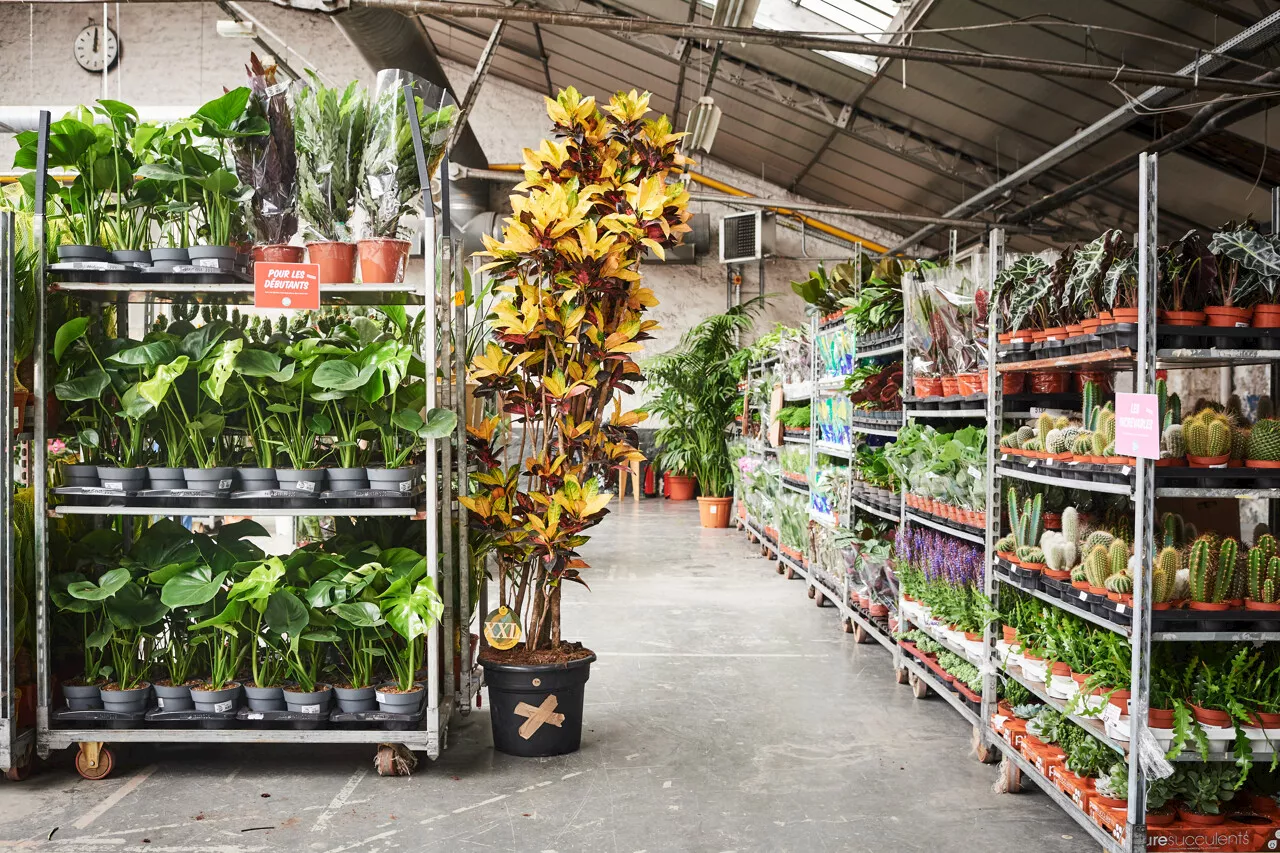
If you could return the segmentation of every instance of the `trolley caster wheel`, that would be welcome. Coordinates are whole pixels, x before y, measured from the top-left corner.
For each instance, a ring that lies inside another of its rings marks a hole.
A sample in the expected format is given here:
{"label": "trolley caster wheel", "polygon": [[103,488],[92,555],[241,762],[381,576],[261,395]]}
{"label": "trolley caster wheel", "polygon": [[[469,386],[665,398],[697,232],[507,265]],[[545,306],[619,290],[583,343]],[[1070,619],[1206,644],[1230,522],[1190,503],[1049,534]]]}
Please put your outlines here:
{"label": "trolley caster wheel", "polygon": [[761,544],[760,549],[760,555],[767,558],[769,555],[769,550],[766,545]]}
{"label": "trolley caster wheel", "polygon": [[88,780],[99,780],[108,777],[113,770],[114,760],[113,752],[103,743],[82,743],[75,757],[75,768],[82,777]]}
{"label": "trolley caster wheel", "polygon": [[827,602],[827,598],[825,594],[821,591],[817,591],[815,595],[815,602],[816,606],[820,608],[824,606]]}
{"label": "trolley caster wheel", "polygon": [[851,620],[846,619],[841,621],[841,625],[842,631],[847,634],[854,633],[854,627]]}
{"label": "trolley caster wheel", "polygon": [[992,763],[1001,756],[1000,751],[984,741],[981,732],[976,727],[973,731],[974,747],[974,753],[978,761],[984,764],[988,764]]}
{"label": "trolley caster wheel", "polygon": [[817,598],[818,594],[816,588],[812,586],[807,587],[807,596],[811,599]]}
{"label": "trolley caster wheel", "polygon": [[912,674],[910,677],[910,684],[912,688],[914,698],[919,700],[929,697],[930,689],[924,680]]}
{"label": "trolley caster wheel", "polygon": [[785,574],[786,580],[793,580],[798,576],[794,570],[791,566],[786,566]]}
{"label": "trolley caster wheel", "polygon": [[1003,789],[1007,793],[1019,793],[1022,789],[1022,774],[1020,769],[1011,761],[1007,757],[1001,762],[1000,771],[1000,775]]}
{"label": "trolley caster wheel", "polygon": [[777,574],[784,574],[785,569],[784,565],[780,562],[778,562],[775,567]]}
{"label": "trolley caster wheel", "polygon": [[377,773],[382,777],[403,776],[410,776],[417,766],[418,760],[412,751],[400,744],[383,743],[379,747],[374,762]]}
{"label": "trolley caster wheel", "polygon": [[895,680],[897,684],[904,685],[909,683],[910,676],[909,672],[905,668],[895,669]]}
{"label": "trolley caster wheel", "polygon": [[854,639],[856,644],[865,644],[871,642],[873,639],[864,627],[860,625],[856,625],[854,632]]}
{"label": "trolley caster wheel", "polygon": [[6,779],[13,782],[18,782],[25,781],[31,774],[35,765],[34,749],[33,748],[26,751],[25,755],[15,756],[13,766],[6,770],[4,774]]}

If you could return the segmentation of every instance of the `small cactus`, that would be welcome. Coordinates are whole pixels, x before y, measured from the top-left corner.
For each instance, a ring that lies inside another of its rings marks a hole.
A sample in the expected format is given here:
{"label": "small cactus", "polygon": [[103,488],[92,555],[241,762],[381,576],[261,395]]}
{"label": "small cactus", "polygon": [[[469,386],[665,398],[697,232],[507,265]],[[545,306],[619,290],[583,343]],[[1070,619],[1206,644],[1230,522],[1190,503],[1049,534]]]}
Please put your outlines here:
{"label": "small cactus", "polygon": [[1000,443],[1000,447],[1007,449],[1018,449],[1017,438],[1016,432],[1002,436]]}
{"label": "small cactus", "polygon": [[1062,534],[1067,543],[1074,545],[1079,542],[1079,517],[1078,512],[1075,507],[1066,507],[1061,514]]}
{"label": "small cactus", "polygon": [[1072,446],[1072,454],[1079,456],[1089,456],[1093,455],[1093,433],[1088,431],[1081,431]]}
{"label": "small cactus", "polygon": [[1054,427],[1054,420],[1052,416],[1047,413],[1042,413],[1038,418],[1036,422],[1036,434],[1040,441],[1042,447],[1047,447],[1048,434]]}
{"label": "small cactus", "polygon": [[1127,567],[1129,554],[1128,545],[1124,540],[1117,538],[1112,544],[1108,552],[1109,567],[1108,572],[1108,576],[1112,576],[1123,573]]}
{"label": "small cactus", "polygon": [[1087,577],[1085,565],[1081,564],[1074,567],[1071,572],[1071,582],[1087,582]]}
{"label": "small cactus", "polygon": [[1110,592],[1123,595],[1132,593],[1133,587],[1133,580],[1128,574],[1116,574],[1107,579],[1104,587]]}
{"label": "small cactus", "polygon": [[1105,451],[1108,445],[1108,441],[1104,433],[1099,430],[1092,433],[1092,455],[1097,456],[1103,456],[1107,455]]}
{"label": "small cactus", "polygon": [[1228,599],[1235,573],[1239,544],[1234,538],[1229,537],[1221,541],[1216,569],[1216,574],[1213,580],[1213,601],[1220,602]]}
{"label": "small cactus", "polygon": [[1153,566],[1152,581],[1152,601],[1157,602],[1166,602],[1172,600],[1178,574],[1182,564],[1181,554],[1175,547],[1167,546],[1161,550]]}
{"label": "small cactus", "polygon": [[1027,441],[1031,440],[1036,435],[1035,430],[1028,426],[1023,426],[1018,429],[1016,434],[1018,441],[1017,447],[1025,447]]}
{"label": "small cactus", "polygon": [[1029,563],[1036,564],[1045,562],[1045,556],[1041,548],[1037,546],[1024,546],[1018,549],[1017,554],[1018,558],[1025,563]]}
{"label": "small cactus", "polygon": [[1251,431],[1248,427],[1239,427],[1231,429],[1231,441],[1229,453],[1232,460],[1243,460],[1247,458],[1247,454],[1250,443]]}
{"label": "small cactus", "polygon": [[1036,438],[1032,438],[1023,443],[1022,448],[1029,451],[1038,452],[1043,450],[1043,445],[1040,439],[1037,436]]}
{"label": "small cactus", "polygon": [[1016,545],[1022,545],[1026,543],[1022,517],[1019,509],[1019,505],[1015,488],[1010,486],[1008,492],[1008,513],[1010,524],[1010,528]]}
{"label": "small cactus", "polygon": [[1168,411],[1166,417],[1167,424],[1180,424],[1182,421],[1182,409],[1180,395],[1175,393],[1168,396]]}
{"label": "small cactus", "polygon": [[1187,452],[1183,434],[1183,427],[1179,424],[1171,424],[1164,429],[1161,437],[1162,455],[1172,458],[1183,458]]}
{"label": "small cactus", "polygon": [[998,540],[994,545],[994,549],[998,552],[1002,552],[1006,553],[1013,552],[1016,547],[1016,542],[1013,536],[1009,535]]}
{"label": "small cactus", "polygon": [[1193,416],[1182,424],[1182,435],[1185,442],[1186,453],[1191,456],[1203,457],[1208,455],[1209,442],[1207,425],[1197,417]]}
{"label": "small cactus", "polygon": [[1212,544],[1210,539],[1202,537],[1193,542],[1187,557],[1187,565],[1191,599],[1198,602],[1211,602],[1212,588],[1211,584],[1213,571],[1212,560]]}
{"label": "small cactus", "polygon": [[1101,546],[1108,550],[1115,537],[1110,533],[1102,530],[1095,530],[1090,533],[1086,539],[1083,546],[1083,553],[1087,554],[1091,554],[1096,547]]}
{"label": "small cactus", "polygon": [[1095,428],[1094,421],[1098,398],[1098,385],[1092,381],[1086,381],[1082,389],[1082,414],[1084,427],[1091,431]]}
{"label": "small cactus", "polygon": [[1046,437],[1045,448],[1049,453],[1056,454],[1067,452],[1067,446],[1065,443],[1063,430],[1055,428],[1049,431]]}
{"label": "small cactus", "polygon": [[1180,547],[1184,540],[1184,523],[1180,514],[1172,512],[1165,512],[1161,519],[1161,523],[1163,534],[1163,546],[1168,547]]}
{"label": "small cactus", "polygon": [[1225,420],[1216,420],[1208,425],[1207,448],[1209,457],[1218,457],[1230,455],[1232,446],[1232,430]]}
{"label": "small cactus", "polygon": [[1096,588],[1103,587],[1110,572],[1110,565],[1107,548],[1100,545],[1090,551],[1084,562],[1085,574],[1089,585]]}

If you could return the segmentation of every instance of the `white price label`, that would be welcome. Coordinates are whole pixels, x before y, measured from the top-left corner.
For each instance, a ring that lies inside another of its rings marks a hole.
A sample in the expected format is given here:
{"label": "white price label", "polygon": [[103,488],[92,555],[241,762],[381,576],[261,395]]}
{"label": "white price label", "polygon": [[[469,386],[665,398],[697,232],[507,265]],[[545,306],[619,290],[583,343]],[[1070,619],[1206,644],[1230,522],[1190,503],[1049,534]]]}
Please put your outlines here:
{"label": "white price label", "polygon": [[315,481],[296,481],[294,485],[294,490],[309,492],[314,492],[316,487]]}
{"label": "white price label", "polygon": [[218,490],[226,490],[231,488],[233,481],[232,479],[222,479],[218,481]]}
{"label": "white price label", "polygon": [[1123,615],[1127,613],[1127,609],[1126,605],[1120,604],[1116,604],[1115,610],[1118,614]]}
{"label": "white price label", "polygon": [[[399,485],[399,492],[406,493],[411,491],[413,483],[412,481],[402,481]],[[713,514],[714,514],[716,507],[712,505],[711,509]]]}
{"label": "white price label", "polygon": [[1121,710],[1118,706],[1108,702],[1102,712],[1101,716],[1104,722],[1110,725],[1118,724],[1121,717]]}
{"label": "white price label", "polygon": [[1122,475],[1128,475],[1132,470],[1130,466],[1126,465],[1121,467],[1121,471]]}
{"label": "white price label", "polygon": [[1007,462],[1009,458],[1007,454],[1002,453],[1001,456],[1001,461],[1003,462]]}
{"label": "white price label", "polygon": [[1088,594],[1082,590],[1079,594],[1079,601],[1088,601]]}
{"label": "white price label", "polygon": [[197,259],[193,259],[191,263],[195,266],[217,268],[219,265],[219,259],[215,258],[201,258]]}
{"label": "white price label", "polygon": [[1026,468],[1033,468],[1037,465],[1037,460],[1030,460],[1027,464]]}
{"label": "white price label", "polygon": [[264,719],[264,714],[259,712],[248,712],[245,718],[249,720],[260,720]]}
{"label": "white price label", "polygon": [[228,701],[220,702],[214,704],[214,711],[218,713],[223,713],[231,711],[233,707],[233,701],[229,700]]}
{"label": "white price label", "polygon": [[321,704],[311,704],[309,705],[296,706],[300,713],[309,714],[319,714],[321,709]]}
{"label": "white price label", "polygon": [[165,699],[162,697],[157,697],[157,707],[162,710],[164,709],[165,705]]}
{"label": "white price label", "polygon": [[103,481],[102,488],[110,490],[123,490],[123,483],[119,481]]}

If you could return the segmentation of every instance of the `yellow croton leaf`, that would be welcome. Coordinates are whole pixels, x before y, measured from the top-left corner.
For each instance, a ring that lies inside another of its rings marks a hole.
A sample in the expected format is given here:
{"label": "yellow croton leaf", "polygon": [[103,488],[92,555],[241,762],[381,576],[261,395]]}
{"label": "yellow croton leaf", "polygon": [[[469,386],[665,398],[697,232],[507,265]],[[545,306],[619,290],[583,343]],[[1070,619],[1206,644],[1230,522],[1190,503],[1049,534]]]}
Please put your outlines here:
{"label": "yellow croton leaf", "polygon": [[627,93],[618,93],[611,98],[609,105],[602,109],[610,115],[621,124],[627,124],[639,120],[649,111],[650,93],[646,92],[642,95],[634,89]]}
{"label": "yellow croton leaf", "polygon": [[484,419],[479,426],[467,425],[467,431],[469,435],[483,441],[491,441],[497,430],[501,421],[500,416],[494,416],[489,418]]}

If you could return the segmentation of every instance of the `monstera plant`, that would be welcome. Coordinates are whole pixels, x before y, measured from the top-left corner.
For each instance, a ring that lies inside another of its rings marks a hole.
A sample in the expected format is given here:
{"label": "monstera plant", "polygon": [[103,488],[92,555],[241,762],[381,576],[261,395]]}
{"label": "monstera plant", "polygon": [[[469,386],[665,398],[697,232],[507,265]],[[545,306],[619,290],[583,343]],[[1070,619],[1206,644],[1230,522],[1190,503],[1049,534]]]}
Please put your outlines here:
{"label": "monstera plant", "polygon": [[[671,180],[673,168],[683,163],[668,119],[647,120],[649,94],[620,93],[602,108],[570,87],[547,105],[558,139],[524,152],[525,192],[512,196],[513,215],[508,218],[502,242],[486,237],[487,270],[501,282],[490,322],[495,340],[471,362],[470,379],[479,384],[478,397],[501,397],[503,411],[522,426],[523,447],[514,447],[521,464],[505,467],[499,415],[470,430],[477,494],[462,499],[469,510],[479,551],[497,559],[503,646],[516,633],[524,643],[507,651],[487,648],[480,657],[488,672],[495,744],[503,751],[526,755],[558,754],[579,747],[583,686],[593,654],[579,644],[561,640],[561,597],[566,582],[585,583],[579,549],[589,540],[584,532],[604,519],[609,496],[598,491],[597,466],[618,466],[643,458],[627,437],[640,415],[622,412],[615,392],[630,392],[642,373],[634,357],[657,324],[643,314],[658,301],[641,283],[640,258],[646,247],[660,257],[689,230],[685,185]],[[527,665],[521,688],[508,664],[550,665],[557,673],[539,679],[549,689],[543,698],[511,689],[528,689]]]}

